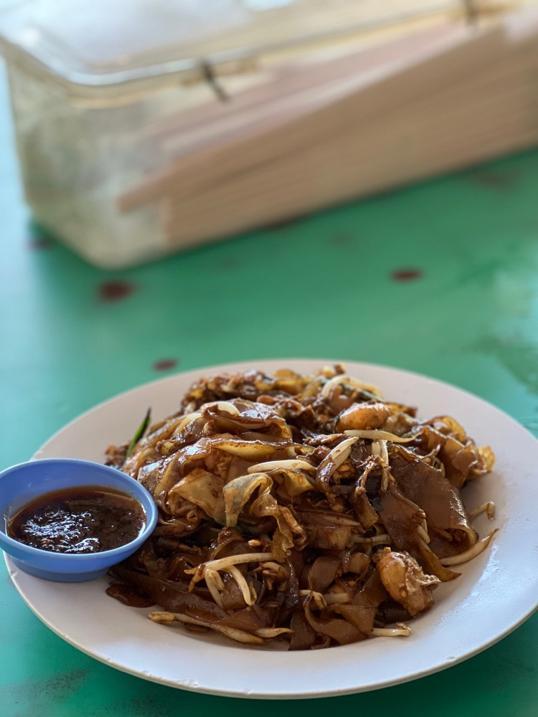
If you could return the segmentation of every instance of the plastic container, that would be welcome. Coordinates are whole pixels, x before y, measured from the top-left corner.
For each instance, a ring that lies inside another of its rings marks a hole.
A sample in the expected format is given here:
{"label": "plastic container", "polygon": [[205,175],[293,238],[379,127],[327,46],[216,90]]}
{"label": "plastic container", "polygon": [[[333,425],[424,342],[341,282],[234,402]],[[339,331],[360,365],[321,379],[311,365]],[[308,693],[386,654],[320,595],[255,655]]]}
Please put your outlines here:
{"label": "plastic container", "polygon": [[[142,485],[126,474],[112,467],[77,459],[47,459],[32,461],[11,467],[0,473],[0,547],[11,556],[16,566],[31,575],[45,579],[63,582],[81,582],[101,576],[111,567],[133,554],[152,533],[157,522],[157,509],[152,497]],[[28,546],[6,535],[6,523],[22,506],[48,492],[84,485],[107,487],[128,494],[140,504],[146,516],[144,527],[135,539],[114,549],[94,553],[80,554],[55,553]]]}
{"label": "plastic container", "polygon": [[[242,130],[256,103],[233,101],[248,89],[271,83],[273,97],[278,95],[279,80],[290,68],[306,64],[314,57],[333,57],[348,51],[352,44],[373,42],[378,28],[408,20],[414,22],[463,3],[425,0],[393,0],[384,7],[375,0],[211,0],[91,0],[21,0],[0,5],[0,47],[7,61],[19,156],[27,199],[38,222],[92,263],[109,268],[129,265],[256,224],[256,216],[221,227],[198,220],[211,213],[210,203],[192,217],[188,195],[180,206],[166,187],[168,167],[192,160],[194,154],[206,152],[210,169],[212,148]],[[145,184],[164,178],[160,192],[148,195]],[[241,215],[241,195],[231,214]],[[279,209],[275,207],[274,221],[279,220]]]}

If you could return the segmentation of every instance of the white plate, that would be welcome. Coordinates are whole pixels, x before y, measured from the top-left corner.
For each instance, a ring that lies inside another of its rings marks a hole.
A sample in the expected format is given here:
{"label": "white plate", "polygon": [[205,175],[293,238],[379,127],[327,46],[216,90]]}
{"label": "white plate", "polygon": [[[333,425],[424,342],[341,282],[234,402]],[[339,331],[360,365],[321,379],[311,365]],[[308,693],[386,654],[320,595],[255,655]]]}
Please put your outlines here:
{"label": "white plate", "polygon": [[[474,655],[506,635],[530,615],[536,605],[537,587],[536,554],[537,545],[536,510],[538,503],[538,442],[513,419],[479,398],[441,382],[396,369],[347,362],[349,373],[381,387],[387,397],[419,407],[420,415],[453,414],[480,443],[491,443],[497,456],[496,472],[469,485],[465,502],[473,507],[488,499],[496,500],[499,534],[489,550],[464,567],[462,577],[438,589],[432,610],[412,622],[413,634],[408,638],[377,638],[355,644],[310,652],[289,652],[248,648],[221,642],[218,637],[204,638],[152,623],[145,617],[147,610],[127,608],[104,594],[105,580],[82,584],[62,584],[44,581],[22,573],[7,559],[12,581],[27,604],[46,625],[72,645],[108,665],[149,680],[194,691],[242,697],[284,698],[319,697],[364,691],[392,685],[438,671]],[[305,360],[261,361],[203,369],[155,381],[115,397],[79,417],[50,439],[35,456],[41,458],[64,456],[101,460],[107,444],[126,441],[149,405],[156,419],[176,411],[181,394],[195,378],[220,371],[257,367],[269,371],[284,366],[301,371],[313,371],[328,362]],[[484,533],[486,518],[478,527]]]}

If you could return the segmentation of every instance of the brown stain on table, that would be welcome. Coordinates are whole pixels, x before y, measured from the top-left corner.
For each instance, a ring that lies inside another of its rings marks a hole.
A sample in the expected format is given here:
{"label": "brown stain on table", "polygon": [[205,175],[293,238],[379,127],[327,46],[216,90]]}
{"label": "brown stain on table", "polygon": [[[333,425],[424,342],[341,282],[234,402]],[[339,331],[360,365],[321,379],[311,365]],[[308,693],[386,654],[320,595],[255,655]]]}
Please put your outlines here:
{"label": "brown stain on table", "polygon": [[153,369],[156,371],[166,371],[172,369],[176,367],[178,363],[177,359],[171,358],[167,358],[158,360],[153,363]]}
{"label": "brown stain on table", "polygon": [[120,301],[126,298],[136,291],[136,287],[133,283],[123,280],[109,280],[101,283],[98,288],[98,298],[104,303],[112,303]]}
{"label": "brown stain on table", "polygon": [[414,267],[404,267],[393,270],[390,275],[392,280],[398,282],[409,282],[417,280],[423,278],[423,272],[421,269]]}

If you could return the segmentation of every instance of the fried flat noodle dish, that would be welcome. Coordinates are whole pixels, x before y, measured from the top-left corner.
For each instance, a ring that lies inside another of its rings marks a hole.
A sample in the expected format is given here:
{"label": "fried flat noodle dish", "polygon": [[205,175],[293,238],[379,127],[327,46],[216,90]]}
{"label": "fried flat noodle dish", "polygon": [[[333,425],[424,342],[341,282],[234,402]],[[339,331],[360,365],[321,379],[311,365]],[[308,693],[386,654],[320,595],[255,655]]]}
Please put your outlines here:
{"label": "fried flat noodle dish", "polygon": [[163,625],[178,625],[195,632],[213,631],[243,644],[262,645],[275,640],[293,650],[320,648],[356,642],[372,636],[405,636],[411,633],[406,621],[431,607],[437,585],[458,577],[457,567],[485,550],[495,531],[480,539],[471,522],[481,511],[493,518],[494,506],[490,501],[469,514],[460,495],[466,483],[491,471],[495,457],[490,447],[478,447],[454,418],[440,415],[425,421],[417,420],[415,408],[384,399],[378,388],[348,376],[340,364],[303,376],[284,368],[271,375],[258,371],[208,377],[192,385],[176,414],[150,427],[145,437],[140,429],[129,445],[109,447],[108,460],[148,488],[160,510],[157,530],[135,555],[114,569],[109,594],[129,605],[152,608],[148,618]]}

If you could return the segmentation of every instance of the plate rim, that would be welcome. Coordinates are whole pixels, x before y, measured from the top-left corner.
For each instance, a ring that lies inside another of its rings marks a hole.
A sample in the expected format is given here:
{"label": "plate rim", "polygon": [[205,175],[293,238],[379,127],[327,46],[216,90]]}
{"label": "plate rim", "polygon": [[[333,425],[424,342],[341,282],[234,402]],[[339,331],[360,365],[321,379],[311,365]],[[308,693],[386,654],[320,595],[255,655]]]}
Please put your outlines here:
{"label": "plate rim", "polygon": [[[159,684],[198,693],[235,698],[276,700],[283,699],[310,699],[367,692],[409,682],[444,670],[468,660],[497,643],[529,619],[538,608],[538,600],[502,630],[464,654],[401,677],[382,680],[372,680],[364,686],[310,690],[306,692],[251,692],[246,689],[240,691],[236,688],[212,688],[206,685],[191,685],[185,681],[167,679],[153,673],[143,672],[95,653],[46,619],[19,583],[16,576],[17,571],[6,554],[4,558],[10,579],[24,602],[43,624],[68,644],[101,663],[125,673]],[[432,382],[445,388],[465,394],[489,410],[494,410],[533,440],[537,439],[529,430],[508,413],[473,392],[429,375],[390,365],[358,361],[349,359],[297,358],[284,358],[256,359],[197,367],[147,381],[120,392],[90,407],[58,429],[33,453],[32,460],[39,459],[43,451],[61,434],[96,410],[101,409],[135,391],[150,388],[155,385],[168,383],[190,374],[211,373],[248,368],[255,368],[257,364],[270,370],[272,366],[294,363],[328,365],[338,363],[364,369],[380,369]]]}

